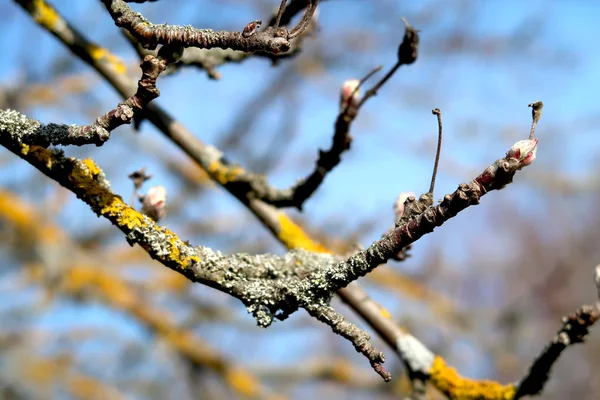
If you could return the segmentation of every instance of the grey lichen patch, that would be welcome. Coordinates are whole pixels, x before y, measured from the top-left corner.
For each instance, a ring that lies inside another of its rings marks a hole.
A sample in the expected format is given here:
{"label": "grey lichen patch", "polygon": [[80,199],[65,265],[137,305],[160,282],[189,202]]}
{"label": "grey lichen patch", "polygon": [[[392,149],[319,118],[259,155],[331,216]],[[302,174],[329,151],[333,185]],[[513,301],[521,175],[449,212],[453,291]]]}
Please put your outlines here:
{"label": "grey lichen patch", "polygon": [[0,110],[0,131],[8,133],[15,139],[20,141],[23,136],[30,135],[35,132],[40,128],[41,124],[40,122],[24,115],[15,110],[10,109],[6,110]]}
{"label": "grey lichen patch", "polygon": [[435,358],[435,354],[425,347],[426,346],[413,336],[409,334],[404,334],[397,339],[396,346],[397,350],[400,354],[402,359],[406,361],[412,372],[420,372],[427,375],[431,369]]}
{"label": "grey lichen patch", "polygon": [[56,124],[52,123],[45,125],[14,110],[0,110],[0,132],[5,132],[11,135],[12,139],[24,144],[46,147],[53,145],[70,145],[68,144],[81,145],[91,143],[99,145],[105,142],[110,136],[108,131],[102,127],[97,125],[85,126],[80,127],[73,125]]}

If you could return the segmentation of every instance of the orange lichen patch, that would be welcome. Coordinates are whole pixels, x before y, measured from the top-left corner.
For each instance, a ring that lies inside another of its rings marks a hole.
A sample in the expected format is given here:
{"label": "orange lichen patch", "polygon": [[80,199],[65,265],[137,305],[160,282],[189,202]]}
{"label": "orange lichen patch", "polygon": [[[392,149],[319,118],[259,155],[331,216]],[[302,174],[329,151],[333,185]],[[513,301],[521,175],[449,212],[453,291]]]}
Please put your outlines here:
{"label": "orange lichen patch", "polygon": [[343,383],[347,383],[351,381],[353,376],[353,370],[351,366],[344,360],[336,360],[332,367],[331,372],[331,378],[336,381]]}
{"label": "orange lichen patch", "polygon": [[59,289],[64,292],[71,293],[76,293],[91,287],[95,288],[111,303],[121,308],[126,308],[136,303],[136,296],[129,288],[127,284],[119,277],[108,273],[100,268],[93,266],[82,266],[78,265],[70,268],[69,273],[64,276]]}
{"label": "orange lichen patch", "polygon": [[182,275],[169,270],[162,269],[166,271],[161,271],[160,275],[155,281],[149,282],[149,288],[153,290],[169,290],[178,292],[183,290],[188,287],[190,282],[187,278]]}
{"label": "orange lichen patch", "polygon": [[92,59],[96,62],[100,62],[100,61],[108,63],[112,67],[114,71],[120,74],[124,74],[127,72],[127,68],[124,62],[118,57],[113,54],[108,50],[100,46],[94,44],[90,44],[87,49],[88,53]]}
{"label": "orange lichen patch", "polygon": [[0,217],[9,221],[15,225],[23,229],[29,229],[33,227],[33,216],[35,212],[30,206],[23,204],[19,198],[10,192],[0,189]]}
{"label": "orange lichen patch", "polygon": [[441,357],[436,356],[430,374],[431,375],[430,382],[442,393],[452,400],[509,400],[513,398],[516,392],[515,384],[503,385],[494,381],[484,380],[479,381],[466,379],[460,376],[455,369],[448,366]]}
{"label": "orange lichen patch", "polygon": [[117,400],[125,398],[114,389],[106,386],[101,382],[93,378],[79,374],[74,374],[67,383],[67,387],[70,394],[77,398],[84,399],[89,399],[100,398],[110,400]]}
{"label": "orange lichen patch", "polygon": [[211,177],[222,185],[224,185],[237,179],[241,175],[245,172],[243,168],[237,165],[231,166],[224,165],[224,164],[217,160],[211,162],[208,166],[207,170]]}
{"label": "orange lichen patch", "polygon": [[40,216],[30,205],[23,202],[19,197],[8,191],[0,189],[0,218],[7,220],[13,224],[25,234],[29,237],[32,237],[41,242],[52,243],[58,242],[64,238],[63,232],[55,226],[47,223],[40,222]]}
{"label": "orange lichen patch", "polygon": [[[226,361],[204,343],[196,338],[192,332],[178,329],[174,324],[170,314],[149,306],[139,299],[126,283],[119,278],[93,267],[75,267],[69,281],[79,283],[79,290],[86,290],[86,284],[99,290],[99,294],[110,304],[129,313],[153,330],[180,352],[195,362],[223,374],[225,381],[238,393],[245,396],[261,397],[261,387],[255,377],[242,369],[229,369]],[[68,288],[74,290],[75,286]]]}
{"label": "orange lichen patch", "polygon": [[69,76],[58,78],[50,83],[44,84],[32,84],[24,87],[21,94],[23,103],[30,106],[41,105],[49,105],[54,104],[63,99],[69,95],[75,95],[87,92],[91,85],[92,80],[85,74]]}
{"label": "orange lichen patch", "polygon": [[241,369],[234,368],[230,368],[225,372],[224,377],[225,381],[238,393],[244,396],[251,397],[258,397],[261,391],[260,388],[260,384],[255,377],[248,373],[248,372]]}
{"label": "orange lichen patch", "polygon": [[55,31],[54,30],[61,19],[60,15],[56,11],[55,9],[43,0],[33,0],[30,4],[30,11],[36,22],[51,31]]}
{"label": "orange lichen patch", "polygon": [[401,293],[404,295],[417,300],[423,301],[431,305],[436,314],[441,315],[453,315],[456,308],[452,301],[444,296],[429,288],[423,284],[410,277],[400,273],[393,271],[388,268],[378,268],[371,272],[366,278],[382,286]]}
{"label": "orange lichen patch", "polygon": [[332,253],[322,245],[312,240],[302,229],[302,228],[295,223],[284,213],[279,213],[278,216],[279,227],[280,229],[277,235],[280,241],[289,249],[301,249],[312,252],[323,253]]}
{"label": "orange lichen patch", "polygon": [[44,386],[45,387],[51,384],[55,380],[55,376],[58,372],[55,364],[52,360],[46,359],[42,359],[40,360],[29,360],[29,362],[26,362],[23,368],[24,375],[26,375],[31,382],[36,382],[36,385]]}

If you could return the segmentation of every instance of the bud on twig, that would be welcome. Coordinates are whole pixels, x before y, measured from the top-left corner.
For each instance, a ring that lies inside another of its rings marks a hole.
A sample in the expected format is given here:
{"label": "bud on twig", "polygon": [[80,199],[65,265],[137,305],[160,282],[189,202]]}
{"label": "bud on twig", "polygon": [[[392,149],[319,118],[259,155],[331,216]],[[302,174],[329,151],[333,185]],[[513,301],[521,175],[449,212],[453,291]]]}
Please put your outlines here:
{"label": "bud on twig", "polygon": [[359,86],[361,82],[356,79],[345,80],[341,88],[340,97],[340,113],[344,112],[347,107],[352,107],[354,108],[358,106],[360,95],[360,91]]}
{"label": "bud on twig", "polygon": [[403,40],[398,49],[398,64],[411,64],[417,59],[419,39],[418,32],[405,20],[407,19],[402,18],[402,22],[404,23],[405,27],[405,34]]}
{"label": "bud on twig", "polygon": [[256,20],[247,24],[242,33],[243,38],[248,38],[256,33],[256,32],[260,27],[262,25],[262,21],[260,20]]}
{"label": "bud on twig", "polygon": [[166,212],[165,208],[166,204],[166,189],[162,186],[154,186],[149,189],[147,194],[139,199],[142,201],[142,207],[141,212],[151,218],[156,222],[163,218]]}
{"label": "bud on twig", "polygon": [[535,160],[536,156],[538,140],[534,138],[535,139],[528,139],[519,141],[514,144],[509,150],[506,154],[506,159],[515,159],[519,161],[519,168],[529,165]]}

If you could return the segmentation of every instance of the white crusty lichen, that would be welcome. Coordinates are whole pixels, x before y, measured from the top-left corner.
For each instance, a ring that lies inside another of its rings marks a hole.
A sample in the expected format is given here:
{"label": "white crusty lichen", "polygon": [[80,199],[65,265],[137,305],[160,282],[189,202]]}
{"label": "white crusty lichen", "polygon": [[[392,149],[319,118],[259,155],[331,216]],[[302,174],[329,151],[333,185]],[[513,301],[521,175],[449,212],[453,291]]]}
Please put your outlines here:
{"label": "white crusty lichen", "polygon": [[400,353],[401,357],[408,365],[413,372],[418,371],[428,375],[433,365],[435,354],[425,347],[426,346],[413,336],[407,333],[402,335],[397,339],[396,344],[397,351]]}
{"label": "white crusty lichen", "polygon": [[7,110],[0,110],[0,132],[5,132],[11,135],[12,137],[20,140],[24,135],[30,135],[35,132],[40,128],[41,124],[40,122],[24,115],[15,110],[9,109]]}

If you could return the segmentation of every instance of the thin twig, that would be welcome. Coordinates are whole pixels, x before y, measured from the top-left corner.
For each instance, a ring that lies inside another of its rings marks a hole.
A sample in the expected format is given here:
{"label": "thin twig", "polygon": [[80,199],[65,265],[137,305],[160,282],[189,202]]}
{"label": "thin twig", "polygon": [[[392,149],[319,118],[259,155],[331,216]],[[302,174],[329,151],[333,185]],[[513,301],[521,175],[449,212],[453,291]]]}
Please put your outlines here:
{"label": "thin twig", "polygon": [[287,0],[282,0],[276,16],[273,25],[272,25],[274,29],[278,29],[281,19],[286,7]]}
{"label": "thin twig", "polygon": [[433,196],[436,178],[438,167],[441,151],[442,143],[442,125],[441,112],[439,108],[435,108],[437,109],[432,110],[432,114],[437,115],[438,127],[438,137],[436,154],[435,158],[433,171],[431,181],[430,188],[428,193]]}

